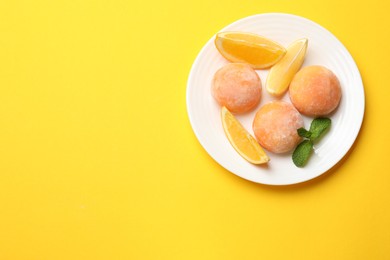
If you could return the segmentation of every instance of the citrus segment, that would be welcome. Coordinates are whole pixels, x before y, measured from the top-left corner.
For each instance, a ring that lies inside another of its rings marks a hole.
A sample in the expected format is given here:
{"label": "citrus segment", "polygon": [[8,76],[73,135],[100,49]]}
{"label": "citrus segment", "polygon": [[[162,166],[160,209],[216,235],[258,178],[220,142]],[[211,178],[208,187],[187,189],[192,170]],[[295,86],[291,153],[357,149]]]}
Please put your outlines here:
{"label": "citrus segment", "polygon": [[253,33],[235,32],[221,32],[216,35],[215,41],[215,45],[219,52],[228,60],[232,62],[241,62],[250,64],[254,69],[264,69],[270,67],[279,61],[286,53],[286,49],[279,44],[271,40]]}
{"label": "citrus segment", "polygon": [[236,151],[245,159],[250,162],[254,164],[262,164],[268,162],[269,158],[254,137],[250,135],[247,131],[235,117],[234,115],[230,113],[226,107],[222,107],[221,114],[223,126],[226,135],[228,139]]}
{"label": "citrus segment", "polygon": [[304,60],[308,44],[308,40],[306,38],[295,41],[287,48],[287,51],[283,58],[271,68],[267,77],[266,86],[268,93],[275,96],[279,96],[285,93],[288,87],[294,76],[300,68]]}

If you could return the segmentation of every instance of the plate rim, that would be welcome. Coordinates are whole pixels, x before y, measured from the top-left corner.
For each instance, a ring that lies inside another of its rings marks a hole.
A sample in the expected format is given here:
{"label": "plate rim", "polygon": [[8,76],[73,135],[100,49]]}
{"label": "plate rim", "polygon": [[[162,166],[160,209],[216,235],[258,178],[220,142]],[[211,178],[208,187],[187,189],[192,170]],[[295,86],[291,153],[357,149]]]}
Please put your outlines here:
{"label": "plate rim", "polygon": [[[244,17],[233,22],[225,26],[214,34],[211,37],[202,47],[198,53],[191,67],[186,86],[186,105],[188,117],[193,131],[198,141],[209,156],[223,168],[232,174],[249,181],[260,184],[274,186],[284,186],[293,185],[306,182],[314,179],[326,173],[338,164],[346,156],[353,146],[360,132],[363,123],[365,112],[365,92],[362,77],[359,69],[351,54],[344,44],[331,32],[327,29],[319,24],[305,17],[289,13],[275,12],[269,12],[267,13],[260,13]],[[295,19],[302,20],[318,28],[335,40],[340,47],[344,49],[346,55],[352,62],[353,69],[356,74],[356,79],[359,83],[359,88],[361,92],[361,103],[358,121],[356,121],[357,126],[349,144],[345,146],[345,151],[343,151],[333,164],[329,164],[322,170],[319,173],[304,179],[293,182],[273,183],[275,182],[260,182],[237,173],[227,168],[216,159],[213,154],[208,151],[206,142],[200,136],[199,130],[195,125],[193,115],[191,114],[190,97],[190,84],[195,76],[195,70],[209,45],[214,39],[216,34],[229,28],[230,27],[248,20],[254,19],[261,16],[261,17],[268,16],[278,16],[289,17]]]}

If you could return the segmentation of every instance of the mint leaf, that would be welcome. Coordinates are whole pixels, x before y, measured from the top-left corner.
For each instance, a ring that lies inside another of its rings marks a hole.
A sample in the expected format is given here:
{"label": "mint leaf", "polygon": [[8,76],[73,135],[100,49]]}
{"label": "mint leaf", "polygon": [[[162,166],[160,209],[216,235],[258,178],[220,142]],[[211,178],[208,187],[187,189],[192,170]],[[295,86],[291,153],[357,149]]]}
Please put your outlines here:
{"label": "mint leaf", "polygon": [[311,133],[310,140],[314,141],[318,140],[331,125],[331,119],[327,118],[317,118],[313,120],[311,124],[309,132],[310,131]]}
{"label": "mint leaf", "polygon": [[292,158],[292,159],[294,163],[297,167],[303,167],[306,163],[311,154],[313,148],[313,144],[311,140],[304,140],[297,146],[293,153]]}
{"label": "mint leaf", "polygon": [[298,129],[297,130],[298,134],[300,137],[309,138],[311,137],[312,133],[309,131],[308,131],[302,127]]}

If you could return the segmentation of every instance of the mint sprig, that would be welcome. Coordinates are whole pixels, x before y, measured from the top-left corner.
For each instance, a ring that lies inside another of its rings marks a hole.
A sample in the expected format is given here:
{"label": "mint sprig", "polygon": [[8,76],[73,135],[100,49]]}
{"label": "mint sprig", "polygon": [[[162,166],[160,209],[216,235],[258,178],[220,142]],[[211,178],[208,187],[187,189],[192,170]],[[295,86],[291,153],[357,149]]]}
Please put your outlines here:
{"label": "mint sprig", "polygon": [[306,163],[311,154],[311,153],[313,149],[313,142],[309,140],[304,140],[297,146],[293,153],[292,157],[294,164],[298,167],[303,167]]}
{"label": "mint sprig", "polygon": [[306,138],[310,138],[312,134],[311,132],[307,130],[302,127],[303,128],[299,128],[297,131],[299,136]]}
{"label": "mint sprig", "polygon": [[314,142],[315,141],[321,137],[330,126],[331,124],[331,120],[328,118],[318,118],[314,120],[313,121],[310,127],[310,132],[312,133],[311,138]]}
{"label": "mint sprig", "polygon": [[312,121],[309,131],[302,127],[302,128],[297,129],[297,134],[305,139],[295,148],[292,156],[292,160],[297,167],[303,167],[308,160],[312,152],[314,142],[318,141],[325,133],[329,129],[331,125],[331,119],[327,118],[317,118]]}

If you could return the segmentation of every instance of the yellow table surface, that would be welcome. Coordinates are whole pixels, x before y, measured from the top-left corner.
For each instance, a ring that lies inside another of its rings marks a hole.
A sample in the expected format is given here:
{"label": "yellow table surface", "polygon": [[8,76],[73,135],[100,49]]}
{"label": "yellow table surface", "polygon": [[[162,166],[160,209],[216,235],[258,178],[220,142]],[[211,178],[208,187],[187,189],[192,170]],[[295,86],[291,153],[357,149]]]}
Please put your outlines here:
{"label": "yellow table surface", "polygon": [[[295,0],[224,1],[56,0],[1,0],[0,5],[0,260],[116,259],[390,259],[390,173],[388,148],[390,143],[389,103],[389,49],[390,5],[384,1],[311,1]],[[352,54],[362,74],[366,97],[366,108],[363,126],[355,144],[344,160],[328,173],[308,183],[285,187],[273,187],[251,183],[228,172],[213,160],[200,145],[193,132],[186,111],[186,83],[191,66],[201,48],[214,33],[234,21],[247,16],[267,12],[280,12],[296,14],[313,20],[334,33]]]}

